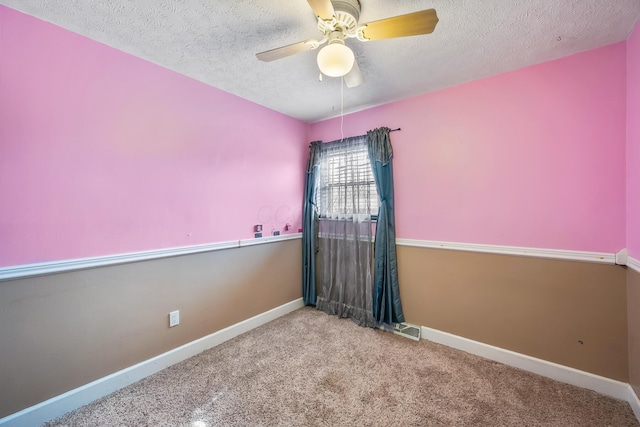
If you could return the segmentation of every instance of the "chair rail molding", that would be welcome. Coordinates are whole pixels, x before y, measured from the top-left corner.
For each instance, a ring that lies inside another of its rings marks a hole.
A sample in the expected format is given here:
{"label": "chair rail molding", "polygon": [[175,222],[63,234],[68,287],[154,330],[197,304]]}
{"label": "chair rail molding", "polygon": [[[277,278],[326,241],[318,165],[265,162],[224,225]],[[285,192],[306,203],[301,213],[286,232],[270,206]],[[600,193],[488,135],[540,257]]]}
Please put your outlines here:
{"label": "chair rail molding", "polygon": [[400,246],[418,247],[422,248],[451,250],[473,252],[520,256],[555,259],[610,264],[615,264],[616,258],[616,254],[612,253],[607,253],[569,250],[537,248],[483,244],[450,242],[396,238],[396,244]]}
{"label": "chair rail molding", "polygon": [[239,240],[181,247],[169,248],[94,257],[29,264],[5,267],[0,268],[0,282],[10,280],[79,270],[121,264],[158,259],[170,257],[246,247],[255,245],[266,244],[302,238],[302,233],[290,234],[253,239]]}

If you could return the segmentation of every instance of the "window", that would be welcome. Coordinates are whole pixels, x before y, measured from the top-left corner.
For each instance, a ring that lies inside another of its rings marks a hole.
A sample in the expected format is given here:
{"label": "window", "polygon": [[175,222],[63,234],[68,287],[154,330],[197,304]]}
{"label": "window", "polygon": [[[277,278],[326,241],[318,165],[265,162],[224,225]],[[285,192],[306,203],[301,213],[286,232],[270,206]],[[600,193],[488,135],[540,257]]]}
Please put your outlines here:
{"label": "window", "polygon": [[367,214],[373,219],[377,217],[379,202],[376,187],[370,162],[366,142],[366,136],[345,139],[345,141],[326,144],[321,148],[317,193],[318,210],[321,218],[351,217],[355,214]]}

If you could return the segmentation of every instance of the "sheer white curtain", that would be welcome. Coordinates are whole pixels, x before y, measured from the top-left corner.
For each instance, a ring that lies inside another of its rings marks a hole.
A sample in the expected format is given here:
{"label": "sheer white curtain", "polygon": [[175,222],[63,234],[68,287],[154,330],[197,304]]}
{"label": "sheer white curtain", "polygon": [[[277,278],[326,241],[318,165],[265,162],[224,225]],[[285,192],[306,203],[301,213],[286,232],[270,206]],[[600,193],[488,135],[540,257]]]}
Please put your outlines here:
{"label": "sheer white curtain", "polygon": [[378,212],[378,199],[367,148],[367,136],[347,138],[342,141],[324,144],[321,149],[317,182],[317,202],[320,219],[318,232],[319,248],[319,274],[320,290],[317,302],[317,308],[331,314],[350,318],[360,326],[375,326],[372,310],[372,282],[371,277],[372,239],[371,216]]}

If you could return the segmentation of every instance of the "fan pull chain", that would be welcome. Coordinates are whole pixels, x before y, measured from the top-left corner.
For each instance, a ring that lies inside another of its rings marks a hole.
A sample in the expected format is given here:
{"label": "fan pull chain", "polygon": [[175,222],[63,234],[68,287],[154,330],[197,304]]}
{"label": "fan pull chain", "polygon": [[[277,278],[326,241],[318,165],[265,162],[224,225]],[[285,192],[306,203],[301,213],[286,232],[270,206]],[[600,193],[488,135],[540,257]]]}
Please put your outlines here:
{"label": "fan pull chain", "polygon": [[342,76],[341,79],[341,112],[340,110],[341,118],[341,122],[340,126],[341,134],[341,141],[345,140],[344,139],[344,133],[343,129],[344,115],[343,111],[344,103],[344,76]]}

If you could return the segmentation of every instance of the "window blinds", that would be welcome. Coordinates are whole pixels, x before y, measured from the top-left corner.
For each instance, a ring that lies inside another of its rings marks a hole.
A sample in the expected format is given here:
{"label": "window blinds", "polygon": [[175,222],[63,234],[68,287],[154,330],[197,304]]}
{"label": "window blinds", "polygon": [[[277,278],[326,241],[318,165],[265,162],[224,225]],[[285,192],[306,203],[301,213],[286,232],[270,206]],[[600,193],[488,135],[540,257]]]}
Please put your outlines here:
{"label": "window blinds", "polygon": [[349,139],[341,142],[328,144],[322,147],[320,155],[317,197],[319,215],[325,218],[346,217],[365,214],[373,217],[377,215],[379,202],[366,144],[366,136],[349,138]]}

